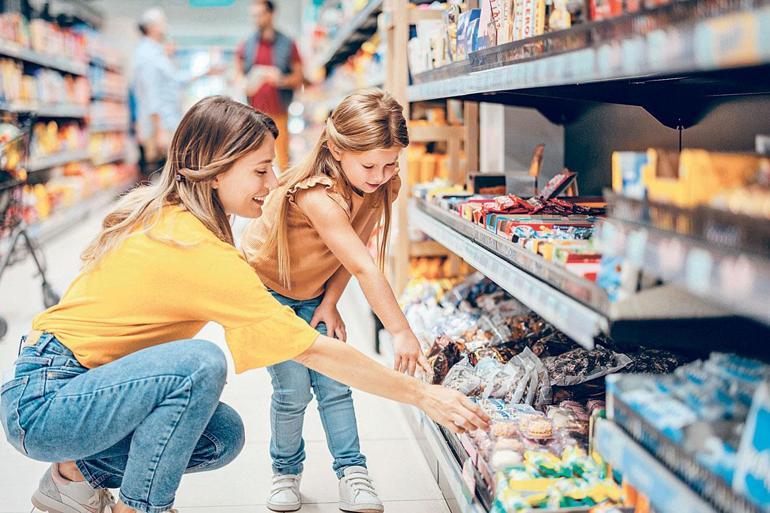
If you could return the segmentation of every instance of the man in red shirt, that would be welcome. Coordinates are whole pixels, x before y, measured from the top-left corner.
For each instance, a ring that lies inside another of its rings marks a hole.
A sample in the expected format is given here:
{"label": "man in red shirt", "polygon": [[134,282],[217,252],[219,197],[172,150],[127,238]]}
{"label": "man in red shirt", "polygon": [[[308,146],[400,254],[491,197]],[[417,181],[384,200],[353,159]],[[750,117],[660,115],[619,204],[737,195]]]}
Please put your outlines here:
{"label": "man in red shirt", "polygon": [[256,32],[240,45],[236,53],[235,62],[236,72],[245,84],[249,104],[272,117],[281,131],[276,143],[276,152],[279,166],[283,171],[289,166],[288,107],[292,100],[294,90],[302,85],[303,79],[301,58],[293,40],[275,29],[273,24],[274,4],[269,0],[254,0],[251,5],[251,14],[256,26]]}

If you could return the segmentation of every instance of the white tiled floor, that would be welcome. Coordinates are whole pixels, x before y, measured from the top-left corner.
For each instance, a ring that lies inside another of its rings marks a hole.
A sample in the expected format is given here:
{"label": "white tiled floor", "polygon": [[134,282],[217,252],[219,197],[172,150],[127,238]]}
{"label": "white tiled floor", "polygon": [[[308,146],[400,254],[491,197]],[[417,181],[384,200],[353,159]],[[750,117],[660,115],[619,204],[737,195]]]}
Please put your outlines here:
{"label": "white tiled floor", "polygon": [[[247,443],[240,457],[226,468],[207,473],[184,476],[175,505],[183,512],[206,513],[259,513],[267,511],[264,504],[270,481],[269,436],[268,408],[271,390],[268,375],[263,369],[229,377],[222,399],[240,412],[246,427]],[[449,513],[448,509],[398,405],[367,394],[355,393],[355,399],[363,450],[388,513]],[[39,286],[30,262],[24,262],[8,270],[0,281],[0,314],[10,322],[9,333],[0,343],[0,369],[7,371],[14,359],[19,337],[28,331],[33,316],[43,309]],[[325,438],[316,409],[310,407],[304,428],[308,455],[302,489],[305,502],[304,513],[328,513],[337,511],[337,480],[331,468],[331,458],[326,447]],[[47,464],[30,460],[17,453],[0,436],[0,513],[30,512],[29,498]],[[49,281],[62,293],[79,269],[79,253],[98,229],[101,217],[95,215],[47,245],[45,251],[49,265]],[[352,285],[341,302],[341,311],[346,320],[351,341],[364,351],[371,350],[373,329],[361,290]],[[224,345],[222,330],[218,326],[208,325],[200,336]]]}

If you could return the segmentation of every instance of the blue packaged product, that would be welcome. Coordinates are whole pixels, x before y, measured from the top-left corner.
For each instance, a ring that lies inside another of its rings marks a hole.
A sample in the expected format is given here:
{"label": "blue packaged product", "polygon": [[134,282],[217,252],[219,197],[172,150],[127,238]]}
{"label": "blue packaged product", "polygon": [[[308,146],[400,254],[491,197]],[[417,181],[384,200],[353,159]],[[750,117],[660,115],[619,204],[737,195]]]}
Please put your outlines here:
{"label": "blue packaged product", "polygon": [[757,389],[752,405],[742,436],[738,456],[738,460],[733,485],[736,490],[766,510],[770,511],[770,385],[765,381]]}

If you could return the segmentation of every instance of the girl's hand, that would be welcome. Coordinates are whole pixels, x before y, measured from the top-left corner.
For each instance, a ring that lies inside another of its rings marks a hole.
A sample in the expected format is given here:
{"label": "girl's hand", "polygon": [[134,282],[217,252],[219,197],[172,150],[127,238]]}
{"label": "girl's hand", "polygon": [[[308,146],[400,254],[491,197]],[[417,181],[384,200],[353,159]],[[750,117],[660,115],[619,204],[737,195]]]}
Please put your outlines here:
{"label": "girl's hand", "polygon": [[488,429],[490,419],[480,408],[460,392],[437,385],[425,385],[422,397],[417,401],[417,406],[436,422],[456,433],[461,433],[478,429]]}
{"label": "girl's hand", "polygon": [[430,366],[426,358],[422,353],[420,344],[413,332],[409,328],[393,334],[394,356],[394,370],[413,376],[418,365],[425,373],[430,373]]}
{"label": "girl's hand", "polygon": [[316,328],[319,323],[323,322],[326,326],[328,336],[346,342],[347,336],[345,325],[339,313],[335,304],[327,304],[322,301],[315,311],[310,323],[311,327]]}

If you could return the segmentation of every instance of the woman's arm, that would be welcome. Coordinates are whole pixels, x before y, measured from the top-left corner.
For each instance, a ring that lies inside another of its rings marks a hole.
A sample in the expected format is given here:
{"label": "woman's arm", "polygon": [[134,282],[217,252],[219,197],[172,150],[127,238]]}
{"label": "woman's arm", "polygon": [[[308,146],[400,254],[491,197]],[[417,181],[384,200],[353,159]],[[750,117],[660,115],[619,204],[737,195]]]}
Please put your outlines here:
{"label": "woman's arm", "polygon": [[459,392],[439,386],[427,384],[384,367],[355,349],[339,341],[320,335],[310,348],[296,358],[295,361],[354,388],[396,401],[417,406],[437,422],[456,432],[469,431],[488,428],[489,418],[480,408]]}
{"label": "woman's arm", "polygon": [[394,346],[396,354],[394,369],[413,375],[417,365],[429,370],[427,362],[421,351],[419,343],[412,332],[404,315],[387,280],[372,258],[363,242],[353,228],[346,214],[322,189],[311,189],[297,194],[296,201],[300,208],[310,220],[324,242],[350,273],[357,278],[371,307],[394,338]]}

